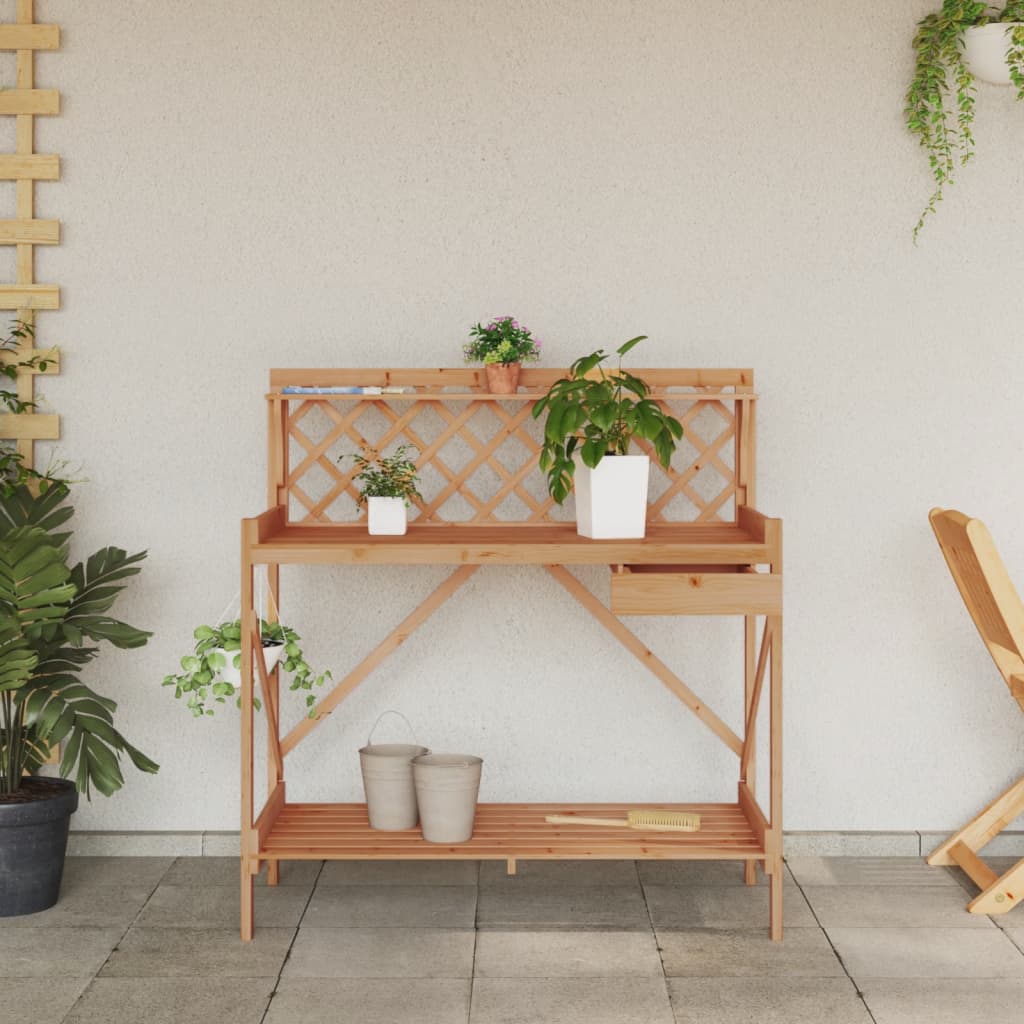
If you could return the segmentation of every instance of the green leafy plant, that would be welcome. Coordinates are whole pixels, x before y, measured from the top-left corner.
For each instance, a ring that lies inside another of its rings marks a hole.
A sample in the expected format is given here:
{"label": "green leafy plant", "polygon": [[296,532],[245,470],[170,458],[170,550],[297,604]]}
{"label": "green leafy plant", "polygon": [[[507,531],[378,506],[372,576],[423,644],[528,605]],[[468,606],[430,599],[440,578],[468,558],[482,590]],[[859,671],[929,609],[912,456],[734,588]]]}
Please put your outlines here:
{"label": "green leafy plant", "polygon": [[362,507],[370,497],[391,497],[402,498],[406,506],[410,507],[412,498],[423,499],[418,490],[418,472],[415,462],[410,456],[413,446],[403,444],[397,447],[392,455],[381,457],[374,449],[364,449],[364,454],[341,455],[338,462],[351,457],[361,471],[354,478],[361,486],[361,493],[358,501]]}
{"label": "green leafy plant", "polygon": [[[206,705],[207,700],[222,704],[229,698],[236,697],[236,705],[241,704],[237,686],[223,677],[224,672],[231,664],[237,671],[241,664],[242,629],[240,619],[220,623],[216,626],[200,625],[193,631],[196,642],[193,653],[181,658],[182,673],[166,675],[161,685],[175,688],[175,699],[184,698],[194,717],[213,716],[214,710]],[[288,626],[261,620],[261,639],[264,647],[280,644],[285,646],[279,666],[292,677],[288,688],[293,691],[306,691],[305,702],[312,716],[316,699],[311,690],[332,677],[329,671],[315,673],[306,661],[300,643],[301,637]],[[258,710],[262,703],[254,697],[254,705]]]}
{"label": "green leafy plant", "polygon": [[96,693],[79,678],[82,671],[99,653],[99,642],[123,649],[142,647],[152,635],[107,615],[146,552],[130,555],[116,547],[103,547],[83,563],[67,564],[71,533],[60,530],[73,514],[66,485],[58,483],[38,495],[21,485],[0,496],[0,795],[17,792],[24,774],[34,772],[44,763],[51,748],[63,743],[60,774],[75,777],[77,788],[89,797],[92,787],[107,796],[124,785],[119,760],[123,753],[143,772],[156,772],[159,766],[127,742],[114,727],[115,702]]}
{"label": "green leafy plant", "polygon": [[[25,321],[15,320],[6,337],[0,338],[0,413],[18,415],[32,412],[36,407],[35,401],[20,399],[16,390],[8,385],[15,384],[23,371],[34,369],[44,373],[54,358],[50,353],[41,353],[25,358],[11,358],[12,354],[17,352],[24,340],[34,338],[34,327]],[[34,480],[42,490],[57,481],[56,470],[41,473],[24,464],[24,457],[11,439],[0,440],[0,494],[9,496],[17,489]]]}
{"label": "green leafy plant", "polygon": [[[946,186],[954,183],[957,164],[966,165],[973,156],[975,145],[972,130],[974,120],[975,80],[964,59],[964,34],[968,28],[993,23],[1024,22],[1024,0],[1012,0],[999,12],[975,0],[943,0],[942,9],[929,14],[918,23],[913,42],[916,56],[914,75],[906,97],[905,118],[909,129],[925,150],[936,186],[913,230],[915,243],[928,215],[934,213]],[[1009,34],[1007,61],[1011,78],[1017,89],[1018,99],[1024,99],[1024,25],[1017,25]]]}
{"label": "green leafy plant", "polygon": [[481,362],[486,365],[502,364],[506,365],[519,362],[536,362],[540,357],[541,341],[532,337],[531,331],[521,326],[517,320],[510,316],[494,318],[485,326],[478,322],[470,331],[471,340],[465,344],[463,349],[466,362]]}
{"label": "green leafy plant", "polygon": [[547,412],[543,444],[540,455],[540,468],[546,472],[550,494],[561,504],[571,491],[575,468],[574,456],[577,452],[584,465],[595,469],[606,454],[627,454],[633,435],[650,441],[661,464],[667,468],[678,441],[683,435],[683,426],[648,396],[650,390],[646,382],[622,369],[621,358],[647,336],[638,336],[618,347],[619,366],[607,373],[602,365],[610,356],[600,349],[575,361],[570,368],[569,375],[556,381],[545,395],[534,404],[532,414],[535,419]]}

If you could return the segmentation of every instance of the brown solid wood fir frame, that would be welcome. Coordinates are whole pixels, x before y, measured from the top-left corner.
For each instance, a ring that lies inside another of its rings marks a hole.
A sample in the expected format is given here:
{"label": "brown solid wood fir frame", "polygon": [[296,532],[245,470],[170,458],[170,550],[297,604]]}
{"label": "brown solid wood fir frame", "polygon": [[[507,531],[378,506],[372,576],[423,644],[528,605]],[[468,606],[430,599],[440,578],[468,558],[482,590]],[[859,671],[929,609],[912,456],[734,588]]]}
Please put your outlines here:
{"label": "brown solid wood fir frame", "polygon": [[[481,371],[458,369],[272,370],[268,404],[268,511],[241,523],[243,637],[241,707],[241,937],[254,937],[254,878],[266,862],[269,884],[276,884],[282,859],[500,859],[512,874],[519,859],[727,859],[743,864],[746,883],[755,884],[758,863],[769,877],[770,936],[782,939],[782,523],[754,509],[755,397],[752,370],[637,370],[687,428],[688,464],[670,468],[660,494],[652,488],[647,535],[643,540],[591,540],[577,536],[574,523],[556,520],[551,499],[537,499],[526,485],[536,466],[539,440],[528,431],[530,406],[564,370],[526,369],[518,396],[487,395]],[[533,564],[543,568],[732,751],[739,761],[735,803],[627,805],[699,813],[703,827],[694,833],[617,830],[547,823],[546,814],[625,817],[623,804],[481,804],[470,842],[451,846],[426,843],[417,829],[394,833],[370,830],[364,804],[291,804],[286,801],[286,756],[482,565]],[[451,564],[458,568],[316,703],[315,713],[281,736],[278,672],[265,673],[259,648],[253,572],[265,565],[275,608],[280,607],[279,566],[311,564]],[[740,736],[618,618],[633,614],[742,616],[744,652],[744,722]],[[356,495],[352,471],[340,469],[330,451],[340,445],[385,448],[404,441],[417,445],[419,470],[431,467],[443,482],[439,494],[426,494],[406,536],[369,536],[363,523],[332,522],[330,512],[342,495]],[[267,711],[268,797],[258,813],[254,801],[254,670]],[[764,690],[768,690],[769,803],[766,815],[755,794],[756,728]],[[412,387],[411,394],[283,395],[286,385]],[[611,568],[611,605],[607,607],[566,568],[603,563]],[[484,467],[497,481],[496,494],[481,495],[472,477]],[[513,495],[526,515],[512,523],[500,517],[501,504]],[[678,522],[668,518],[676,497],[690,503],[694,521]],[[456,523],[446,520],[445,503],[456,496],[470,514]],[[370,411],[382,426],[376,438],[364,437],[359,420]],[[714,494],[695,482],[709,468],[723,481]],[[723,422],[710,438],[699,414],[710,408]],[[317,440],[307,426],[316,410],[327,432]],[[485,409],[492,433],[480,438],[477,417]],[[439,432],[433,438],[421,436],[428,412]],[[460,467],[446,451],[457,445],[468,459]],[[306,478],[318,475],[323,493],[316,495]]]}

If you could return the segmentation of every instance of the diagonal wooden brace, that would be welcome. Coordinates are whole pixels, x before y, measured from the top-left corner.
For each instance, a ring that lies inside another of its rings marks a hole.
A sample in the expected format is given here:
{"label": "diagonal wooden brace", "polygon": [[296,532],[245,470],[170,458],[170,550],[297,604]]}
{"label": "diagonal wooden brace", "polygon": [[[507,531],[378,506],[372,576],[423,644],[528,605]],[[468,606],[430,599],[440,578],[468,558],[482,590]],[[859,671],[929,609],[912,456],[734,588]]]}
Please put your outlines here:
{"label": "diagonal wooden brace", "polygon": [[730,749],[739,756],[742,752],[743,744],[737,735],[710,709],[705,705],[689,687],[644,645],[642,641],[619,620],[616,616],[566,569],[559,565],[546,565],[548,572],[651,672],[672,692]]}

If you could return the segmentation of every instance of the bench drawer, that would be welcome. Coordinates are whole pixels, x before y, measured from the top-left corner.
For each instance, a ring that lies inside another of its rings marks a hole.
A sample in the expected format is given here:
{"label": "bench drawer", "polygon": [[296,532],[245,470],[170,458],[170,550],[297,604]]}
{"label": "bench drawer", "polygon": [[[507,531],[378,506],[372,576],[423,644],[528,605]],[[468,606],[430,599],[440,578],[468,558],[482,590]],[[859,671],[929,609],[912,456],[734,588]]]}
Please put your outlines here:
{"label": "bench drawer", "polygon": [[743,572],[709,572],[703,571],[643,572],[626,570],[612,573],[611,588],[611,611],[618,615],[735,615],[750,614],[777,615],[782,613],[782,577],[778,574]]}

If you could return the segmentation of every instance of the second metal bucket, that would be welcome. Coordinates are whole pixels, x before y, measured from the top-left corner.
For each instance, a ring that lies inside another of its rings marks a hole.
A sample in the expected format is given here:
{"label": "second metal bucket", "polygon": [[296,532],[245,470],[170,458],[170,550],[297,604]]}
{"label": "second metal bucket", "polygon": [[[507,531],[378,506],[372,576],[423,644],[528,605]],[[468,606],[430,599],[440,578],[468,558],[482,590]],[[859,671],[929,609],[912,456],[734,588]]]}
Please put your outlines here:
{"label": "second metal bucket", "polygon": [[429,753],[428,748],[415,744],[372,744],[372,738],[378,724],[386,714],[395,714],[402,718],[413,733],[407,719],[398,712],[384,711],[371,729],[366,746],[359,751],[362,774],[370,827],[377,830],[396,831],[414,828],[419,821],[418,808],[411,764],[413,758]]}

